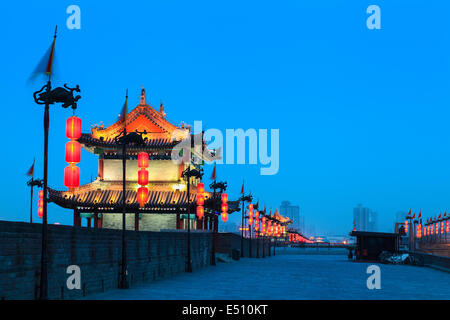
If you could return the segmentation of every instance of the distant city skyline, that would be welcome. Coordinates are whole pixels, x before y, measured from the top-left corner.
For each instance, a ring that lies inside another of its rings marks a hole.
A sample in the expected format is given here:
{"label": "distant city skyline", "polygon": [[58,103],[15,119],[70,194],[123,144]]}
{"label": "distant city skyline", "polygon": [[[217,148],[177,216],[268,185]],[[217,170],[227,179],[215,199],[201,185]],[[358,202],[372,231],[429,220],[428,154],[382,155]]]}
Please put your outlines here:
{"label": "distant city skyline", "polygon": [[364,208],[362,204],[358,204],[353,210],[353,217],[355,226],[357,231],[370,231],[374,232],[378,231],[378,216],[376,212],[369,208],[365,207]]}

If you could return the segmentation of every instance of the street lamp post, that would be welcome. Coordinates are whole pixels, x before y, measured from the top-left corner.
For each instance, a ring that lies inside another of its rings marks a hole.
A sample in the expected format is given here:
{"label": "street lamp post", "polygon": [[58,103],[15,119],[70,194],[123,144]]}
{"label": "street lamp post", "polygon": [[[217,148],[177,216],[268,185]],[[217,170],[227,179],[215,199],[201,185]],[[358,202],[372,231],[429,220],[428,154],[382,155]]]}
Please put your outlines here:
{"label": "street lamp post", "polygon": [[29,185],[31,190],[30,211],[30,223],[33,223],[33,187],[36,186],[42,188],[43,186],[43,180],[41,179],[35,179],[32,177],[27,183],[28,187]]}
{"label": "street lamp post", "polygon": [[187,169],[182,172],[182,176],[187,182],[187,209],[188,221],[187,244],[187,255],[186,268],[186,272],[191,273],[192,271],[192,266],[190,236],[190,179],[191,177],[195,177],[199,179],[201,179],[203,175],[203,169],[191,169],[190,164],[189,162],[188,167]]}
{"label": "street lamp post", "polygon": [[[58,87],[52,90],[50,75],[47,84],[40,89],[32,94],[36,104],[43,105],[45,106],[44,111],[44,166],[43,189],[44,196],[43,201],[42,241],[41,254],[41,263],[39,297],[42,300],[48,300],[48,258],[47,245],[48,229],[47,208],[48,198],[47,194],[48,184],[48,152],[49,130],[49,105],[56,103],[62,103],[62,108],[67,108],[70,106],[74,111],[77,107],[77,101],[82,97],[79,95],[73,97],[73,92],[81,92],[78,85],[74,88],[68,88],[65,83],[64,87]],[[54,38],[56,39],[56,30]]]}
{"label": "street lamp post", "polygon": [[250,194],[246,196],[242,195],[240,199],[238,200],[242,201],[242,214],[241,233],[241,257],[244,257],[244,246],[243,242],[244,236],[244,218],[245,202],[251,202],[253,198]]}
{"label": "street lamp post", "polygon": [[119,286],[120,289],[129,289],[127,266],[127,255],[126,232],[126,172],[127,150],[127,144],[133,144],[141,147],[145,147],[146,145],[143,135],[147,134],[146,129],[142,132],[137,131],[129,133],[127,132],[126,123],[126,116],[127,108],[126,110],[128,95],[128,89],[126,92],[125,107],[123,113],[123,128],[121,132],[114,138],[116,144],[122,145],[122,243],[121,262],[121,266]]}
{"label": "street lamp post", "polygon": [[[215,250],[216,252],[216,239],[218,230],[218,222],[217,207],[220,206],[220,202],[221,196],[226,189],[227,187],[227,182],[217,182],[214,179],[213,183],[211,183],[209,187],[214,190],[213,191],[213,224],[214,222],[213,231],[213,237],[211,265],[216,265]],[[215,189],[219,189],[219,193],[217,194]]]}

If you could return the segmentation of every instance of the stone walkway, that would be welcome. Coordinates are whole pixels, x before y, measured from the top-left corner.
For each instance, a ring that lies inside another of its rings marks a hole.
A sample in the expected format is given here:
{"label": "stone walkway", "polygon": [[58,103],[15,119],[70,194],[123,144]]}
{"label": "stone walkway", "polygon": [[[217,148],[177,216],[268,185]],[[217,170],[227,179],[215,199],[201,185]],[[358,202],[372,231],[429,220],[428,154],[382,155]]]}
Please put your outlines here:
{"label": "stone walkway", "polygon": [[209,300],[241,299],[258,300],[273,299],[277,300],[288,299],[450,299],[450,273],[436,270],[426,267],[420,267],[401,265],[388,265],[378,264],[381,269],[381,290],[367,290],[366,281],[369,276],[366,272],[369,263],[348,262],[345,255],[314,255],[280,254],[274,257],[268,257],[264,259],[244,259],[238,262],[220,263],[215,267],[211,266],[195,271],[191,274],[181,274],[171,278],[149,283],[127,290],[113,290],[101,294],[89,295],[86,299],[131,299],[136,300],[159,299],[163,300],[180,299]]}

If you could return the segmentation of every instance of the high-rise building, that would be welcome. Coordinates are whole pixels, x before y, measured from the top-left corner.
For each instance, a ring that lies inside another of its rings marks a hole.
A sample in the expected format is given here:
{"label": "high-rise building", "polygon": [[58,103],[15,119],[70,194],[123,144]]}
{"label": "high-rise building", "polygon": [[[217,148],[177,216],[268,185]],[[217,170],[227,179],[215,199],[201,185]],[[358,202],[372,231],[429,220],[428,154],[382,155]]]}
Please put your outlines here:
{"label": "high-rise building", "polygon": [[398,211],[396,214],[395,223],[403,223],[405,221],[407,214],[406,212],[402,211]]}
{"label": "high-rise building", "polygon": [[369,231],[375,232],[378,231],[378,216],[377,212],[374,212],[370,210],[369,213]]}
{"label": "high-rise building", "polygon": [[378,227],[378,217],[377,213],[372,211],[371,209],[364,207],[360,204],[359,203],[357,207],[353,209],[353,217],[356,229],[356,230],[361,231],[377,231]]}
{"label": "high-rise building", "polygon": [[300,216],[300,211],[299,206],[293,205],[288,201],[282,201],[281,205],[280,206],[280,214],[283,216],[288,217],[292,220],[292,224],[289,226],[296,229],[301,232],[304,232],[305,226],[304,217]]}

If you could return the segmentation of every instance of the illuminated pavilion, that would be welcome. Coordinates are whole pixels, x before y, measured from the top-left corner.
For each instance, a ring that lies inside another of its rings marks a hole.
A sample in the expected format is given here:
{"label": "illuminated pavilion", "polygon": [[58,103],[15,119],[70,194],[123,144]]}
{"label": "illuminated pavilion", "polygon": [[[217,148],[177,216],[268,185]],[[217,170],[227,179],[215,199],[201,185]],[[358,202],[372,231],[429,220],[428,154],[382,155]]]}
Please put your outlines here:
{"label": "illuminated pavilion", "polygon": [[[188,197],[186,183],[182,176],[182,172],[187,168],[187,164],[177,164],[171,160],[171,151],[183,138],[190,134],[190,127],[184,126],[175,126],[166,119],[166,115],[162,102],[158,111],[146,102],[145,89],[141,89],[140,104],[127,114],[126,121],[127,132],[148,132],[142,136],[145,140],[145,147],[128,146],[126,156],[126,229],[131,230],[157,231],[171,229],[187,229],[187,201]],[[82,147],[98,157],[98,175],[93,182],[66,191],[49,189],[49,200],[62,207],[73,210],[74,226],[81,226],[81,218],[87,218],[87,224],[90,228],[93,220],[94,228],[101,228],[122,229],[122,178],[122,145],[118,144],[115,139],[123,129],[124,123],[120,119],[109,127],[95,126],[91,129],[91,133],[83,133],[78,140]],[[196,186],[201,180],[192,177],[189,198],[191,217],[191,229],[217,229],[218,218],[212,209],[211,192],[205,192],[205,216],[200,221],[196,216]],[[138,152],[147,152],[149,156],[149,193],[148,200],[142,208],[136,198],[138,184]],[[239,210],[239,203],[235,201],[229,201],[229,213]],[[192,149],[194,156],[200,156]]]}

